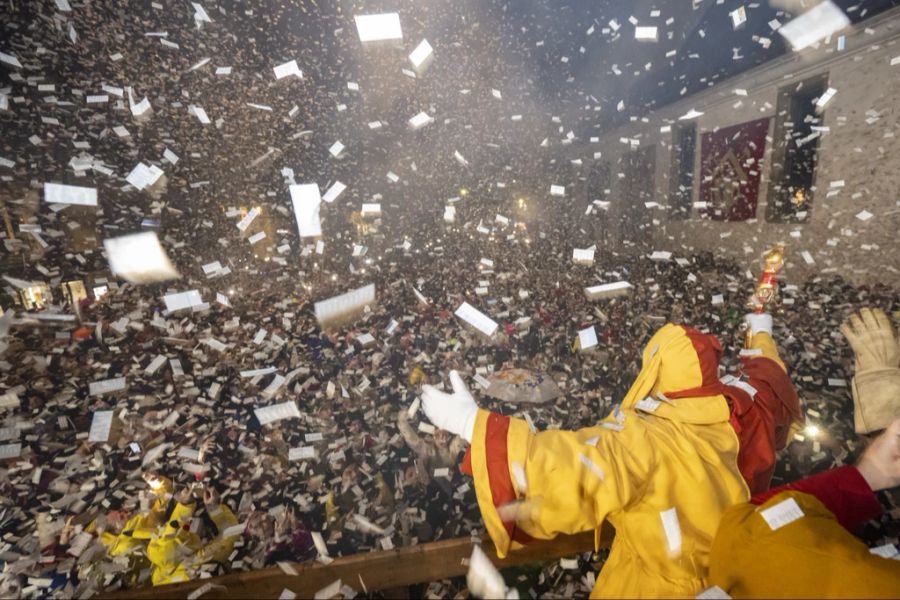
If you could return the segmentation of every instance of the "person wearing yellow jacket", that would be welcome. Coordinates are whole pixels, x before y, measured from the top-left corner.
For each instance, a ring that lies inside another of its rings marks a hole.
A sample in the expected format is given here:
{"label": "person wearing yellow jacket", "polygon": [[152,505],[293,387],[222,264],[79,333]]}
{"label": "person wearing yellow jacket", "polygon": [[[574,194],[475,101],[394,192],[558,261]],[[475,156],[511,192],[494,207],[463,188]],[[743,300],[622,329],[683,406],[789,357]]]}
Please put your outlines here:
{"label": "person wearing yellow jacket", "polygon": [[858,465],[840,467],[756,496],[750,502],[738,504],[727,511],[722,519],[712,547],[709,582],[734,598],[896,598],[900,593],[900,561],[874,553],[850,533],[862,523],[881,514],[883,509],[874,492],[900,487],[900,418],[896,420],[868,447]]}
{"label": "person wearing yellow jacket", "polygon": [[[140,548],[144,548],[165,520],[167,508],[174,488],[172,481],[167,478],[148,473],[144,477],[155,496],[148,512],[138,514],[128,517],[126,512],[118,511],[114,518],[107,518],[107,523],[99,538],[106,548],[110,557],[122,556]],[[97,526],[95,521],[91,526]]]}
{"label": "person wearing yellow jacket", "polygon": [[197,569],[206,562],[222,562],[230,555],[239,536],[223,537],[226,529],[237,524],[237,519],[228,506],[220,502],[218,494],[211,488],[207,487],[202,492],[207,511],[218,530],[218,537],[207,544],[195,533],[191,531],[190,527],[195,509],[195,502],[191,502],[190,494],[181,494],[161,534],[151,540],[148,545],[147,555],[152,565],[151,579],[153,586],[189,580]]}
{"label": "person wearing yellow jacket", "polygon": [[[734,416],[743,402],[745,415],[766,409],[753,430],[770,440],[796,418],[798,407],[781,410],[775,389],[793,391],[771,337],[771,317],[766,324],[752,323],[754,346],[745,366],[761,360],[755,367],[756,378],[719,381],[717,368],[722,348],[714,337],[672,323],[661,328],[644,348],[642,369],[620,406],[597,425],[576,431],[533,431],[523,419],[510,418],[479,409],[458,373],[450,372],[452,395],[428,386],[423,387],[423,410],[434,425],[462,436],[472,444],[462,467],[473,475],[477,499],[487,529],[500,556],[534,539],[549,539],[558,534],[598,530],[608,520],[617,530],[610,554],[591,597],[692,597],[703,589],[711,544],[720,519],[727,508],[751,496],[739,463],[740,444]],[[747,473],[760,473],[769,466],[748,463]],[[755,396],[769,394],[764,403]]]}

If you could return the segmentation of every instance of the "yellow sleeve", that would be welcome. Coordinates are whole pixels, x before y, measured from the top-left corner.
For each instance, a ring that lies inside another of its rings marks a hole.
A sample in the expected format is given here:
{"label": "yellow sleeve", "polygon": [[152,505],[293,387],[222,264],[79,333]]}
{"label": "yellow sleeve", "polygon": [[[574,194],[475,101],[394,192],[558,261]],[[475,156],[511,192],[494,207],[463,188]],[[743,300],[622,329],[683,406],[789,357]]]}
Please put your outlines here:
{"label": "yellow sleeve", "polygon": [[224,531],[228,528],[238,524],[238,519],[227,505],[223,503],[214,509],[209,511],[210,516],[217,528],[219,533],[218,537],[197,552],[195,560],[195,566],[209,561],[218,562],[222,562],[226,560],[233,550],[235,543],[240,537],[239,535],[233,535],[227,538],[223,537]]}
{"label": "yellow sleeve", "polygon": [[[622,432],[599,426],[573,431],[549,431],[534,433],[524,420],[509,418],[480,410],[475,425],[470,458],[477,499],[488,531],[501,557],[511,548],[517,548],[531,539],[549,539],[560,533],[576,533],[598,528],[609,514],[626,506],[640,496],[645,482],[654,468],[653,451],[643,435],[643,423],[636,416]],[[628,438],[639,436],[637,443],[629,444]]]}
{"label": "yellow sleeve", "polygon": [[759,332],[752,336],[749,347],[749,349],[757,349],[762,352],[762,356],[777,362],[786,373],[787,369],[778,352],[776,344],[771,335],[766,332]]}

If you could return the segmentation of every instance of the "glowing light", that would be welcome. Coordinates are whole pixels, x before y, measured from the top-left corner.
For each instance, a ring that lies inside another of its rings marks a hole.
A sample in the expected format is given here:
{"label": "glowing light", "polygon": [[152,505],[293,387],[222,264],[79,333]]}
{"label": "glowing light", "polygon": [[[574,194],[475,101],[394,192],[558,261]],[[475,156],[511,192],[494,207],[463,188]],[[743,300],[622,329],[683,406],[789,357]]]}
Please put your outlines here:
{"label": "glowing light", "polygon": [[460,188],[459,192],[461,196],[467,196],[469,192],[467,188]]}
{"label": "glowing light", "polygon": [[805,427],[805,434],[810,437],[814,438],[818,436],[821,430],[815,425],[811,424]]}

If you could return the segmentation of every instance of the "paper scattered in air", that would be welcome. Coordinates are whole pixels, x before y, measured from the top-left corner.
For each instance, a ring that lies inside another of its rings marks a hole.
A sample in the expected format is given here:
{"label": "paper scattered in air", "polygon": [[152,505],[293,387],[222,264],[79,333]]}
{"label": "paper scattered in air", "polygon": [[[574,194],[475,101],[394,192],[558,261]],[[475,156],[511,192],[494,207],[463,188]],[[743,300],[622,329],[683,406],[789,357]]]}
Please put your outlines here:
{"label": "paper scattered in air", "polygon": [[794,50],[798,51],[810,46],[823,39],[850,25],[850,20],[842,10],[830,0],[825,0],[779,28],[778,32],[790,42]]}
{"label": "paper scattered in air", "polygon": [[112,423],[113,415],[113,411],[109,410],[103,411],[95,411],[93,417],[89,433],[88,442],[97,442],[104,443],[108,440]]}
{"label": "paper scattered in air", "polygon": [[274,73],[277,80],[279,80],[285,77],[296,75],[297,77],[302,79],[303,75],[295,59],[288,62],[274,67]]}
{"label": "paper scattered in air", "polygon": [[133,283],[139,284],[163,281],[180,277],[160,244],[155,232],[143,232],[126,236],[104,240],[104,245],[111,271],[115,274]]}
{"label": "paper scattered in air", "polygon": [[489,337],[493,335],[499,324],[468,303],[464,301],[461,306],[455,311],[455,315]]}
{"label": "paper scattered in air", "polygon": [[97,206],[97,192],[96,188],[83,187],[52,183],[44,183],[44,201],[53,204],[65,204]]}
{"label": "paper scattered in air", "polygon": [[398,13],[384,13],[382,14],[358,15],[354,17],[360,41],[364,43],[400,39],[402,39],[402,29]]}
{"label": "paper scattered in air", "polygon": [[579,348],[582,350],[587,350],[598,345],[598,340],[594,326],[590,326],[590,327],[583,329],[578,332],[578,336]]}
{"label": "paper scattered in air", "polygon": [[321,198],[319,188],[317,184],[290,185],[291,200],[300,237],[317,237],[322,235],[320,217]]}

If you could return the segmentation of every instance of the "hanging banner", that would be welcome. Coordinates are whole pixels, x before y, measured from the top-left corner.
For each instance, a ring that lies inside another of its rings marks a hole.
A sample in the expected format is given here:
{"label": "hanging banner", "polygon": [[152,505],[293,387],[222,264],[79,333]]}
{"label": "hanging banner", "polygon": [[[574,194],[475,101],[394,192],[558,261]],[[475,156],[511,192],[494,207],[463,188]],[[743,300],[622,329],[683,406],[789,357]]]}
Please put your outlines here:
{"label": "hanging banner", "polygon": [[702,155],[700,197],[701,215],[714,220],[727,221],[741,221],[756,217],[761,170],[761,161],[764,153],[769,124],[769,117],[719,129],[702,135]]}

